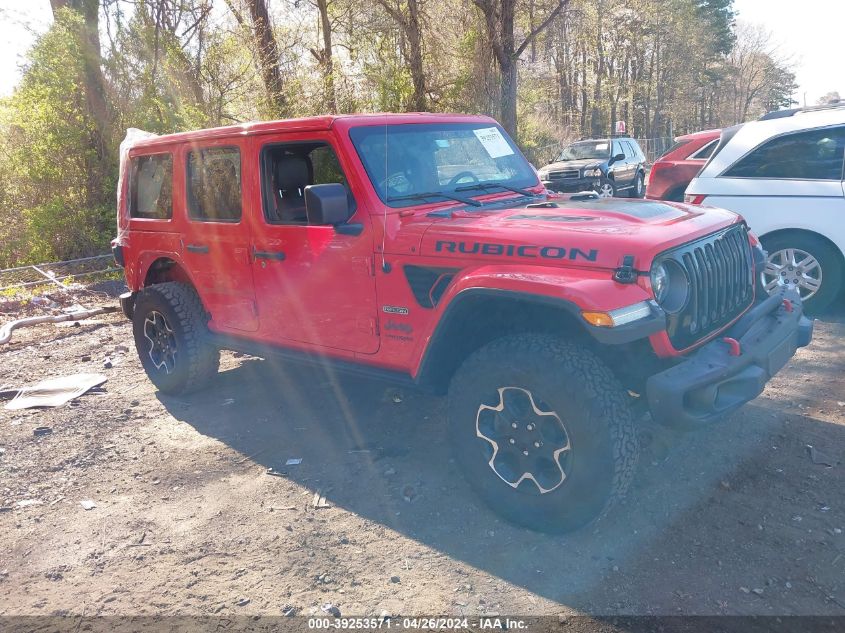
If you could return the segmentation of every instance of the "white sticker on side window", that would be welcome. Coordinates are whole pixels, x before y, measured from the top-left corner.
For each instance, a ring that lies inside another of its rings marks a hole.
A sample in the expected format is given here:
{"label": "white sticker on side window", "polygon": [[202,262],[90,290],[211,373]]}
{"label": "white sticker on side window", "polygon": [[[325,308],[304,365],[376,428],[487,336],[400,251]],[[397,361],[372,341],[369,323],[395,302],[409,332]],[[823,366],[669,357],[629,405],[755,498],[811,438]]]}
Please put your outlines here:
{"label": "white sticker on side window", "polygon": [[600,143],[596,145],[596,150],[604,150],[608,149],[608,143]]}
{"label": "white sticker on side window", "polygon": [[515,153],[501,133],[498,128],[494,127],[488,128],[474,129],[473,132],[483,146],[485,150],[491,158],[497,158],[513,154]]}

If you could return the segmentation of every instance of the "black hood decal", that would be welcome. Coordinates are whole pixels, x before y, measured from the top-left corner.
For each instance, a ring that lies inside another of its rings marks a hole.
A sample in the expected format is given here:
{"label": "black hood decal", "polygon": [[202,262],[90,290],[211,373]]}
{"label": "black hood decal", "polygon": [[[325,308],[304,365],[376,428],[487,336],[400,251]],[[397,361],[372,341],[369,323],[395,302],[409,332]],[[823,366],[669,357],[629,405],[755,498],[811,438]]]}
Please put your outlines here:
{"label": "black hood decal", "polygon": [[580,222],[596,220],[597,218],[593,216],[558,215],[526,214],[518,214],[516,215],[511,215],[504,219],[509,220],[535,220],[542,221],[565,222]]}

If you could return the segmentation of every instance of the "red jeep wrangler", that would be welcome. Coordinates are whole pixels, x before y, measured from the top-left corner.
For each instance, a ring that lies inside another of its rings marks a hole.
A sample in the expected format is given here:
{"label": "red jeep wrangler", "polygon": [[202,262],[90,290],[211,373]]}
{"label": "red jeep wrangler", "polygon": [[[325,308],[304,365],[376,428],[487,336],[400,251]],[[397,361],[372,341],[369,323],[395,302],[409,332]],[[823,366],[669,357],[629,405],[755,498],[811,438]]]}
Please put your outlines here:
{"label": "red jeep wrangler", "polygon": [[568,531],[590,522],[622,495],[633,476],[638,448],[633,404],[640,401],[662,424],[703,427],[757,396],[768,381],[813,334],[796,295],[767,296],[756,281],[765,255],[741,218],[730,212],[671,203],[595,198],[595,194],[549,195],[518,148],[493,119],[477,116],[407,114],[403,115],[333,116],[251,124],[156,137],[136,143],[123,161],[115,258],[124,268],[130,292],[122,298],[143,367],[162,392],[181,393],[199,389],[217,372],[220,348],[353,371],[449,394],[448,425],[457,459],[479,496],[507,519],[539,530]]}

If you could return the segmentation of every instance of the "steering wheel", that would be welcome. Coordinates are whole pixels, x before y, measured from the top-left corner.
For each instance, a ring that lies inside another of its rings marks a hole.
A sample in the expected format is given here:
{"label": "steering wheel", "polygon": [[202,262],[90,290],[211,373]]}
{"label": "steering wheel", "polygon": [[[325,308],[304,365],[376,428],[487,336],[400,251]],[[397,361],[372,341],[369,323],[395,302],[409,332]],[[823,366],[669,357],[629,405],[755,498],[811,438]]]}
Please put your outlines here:
{"label": "steering wheel", "polygon": [[477,176],[473,172],[469,171],[461,171],[454,176],[448,181],[447,185],[455,185],[459,183],[463,178],[467,177],[471,178],[474,183],[480,182]]}

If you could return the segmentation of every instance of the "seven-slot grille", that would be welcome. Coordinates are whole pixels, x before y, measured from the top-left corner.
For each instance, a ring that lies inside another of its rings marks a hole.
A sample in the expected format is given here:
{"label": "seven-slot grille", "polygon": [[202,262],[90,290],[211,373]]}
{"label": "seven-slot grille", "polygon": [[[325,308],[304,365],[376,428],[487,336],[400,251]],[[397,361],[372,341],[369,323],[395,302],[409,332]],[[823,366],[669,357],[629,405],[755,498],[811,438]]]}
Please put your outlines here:
{"label": "seven-slot grille", "polygon": [[657,261],[673,260],[683,268],[690,285],[689,299],[683,309],[675,314],[667,315],[667,331],[671,342],[676,349],[686,348],[732,321],[750,305],[754,298],[753,257],[745,225],[737,225],[726,230],[667,252],[658,257]]}
{"label": "seven-slot grille", "polygon": [[564,179],[579,178],[580,174],[579,169],[568,169],[562,170],[550,171],[548,177],[551,179]]}

